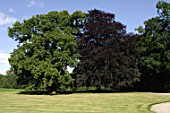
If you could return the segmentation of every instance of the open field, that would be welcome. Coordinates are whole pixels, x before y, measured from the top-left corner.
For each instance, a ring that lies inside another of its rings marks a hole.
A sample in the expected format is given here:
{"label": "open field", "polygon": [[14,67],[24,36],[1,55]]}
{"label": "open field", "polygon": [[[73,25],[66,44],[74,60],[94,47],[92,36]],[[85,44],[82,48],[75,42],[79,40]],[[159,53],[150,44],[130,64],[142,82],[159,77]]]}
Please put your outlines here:
{"label": "open field", "polygon": [[149,109],[152,104],[163,102],[170,101],[170,95],[164,95],[149,93],[140,93],[136,92],[132,93],[100,93],[102,94],[96,93],[86,93],[63,95],[52,95],[54,96],[46,95],[25,95],[17,94],[18,90],[12,90],[0,89],[0,113],[152,113]]}

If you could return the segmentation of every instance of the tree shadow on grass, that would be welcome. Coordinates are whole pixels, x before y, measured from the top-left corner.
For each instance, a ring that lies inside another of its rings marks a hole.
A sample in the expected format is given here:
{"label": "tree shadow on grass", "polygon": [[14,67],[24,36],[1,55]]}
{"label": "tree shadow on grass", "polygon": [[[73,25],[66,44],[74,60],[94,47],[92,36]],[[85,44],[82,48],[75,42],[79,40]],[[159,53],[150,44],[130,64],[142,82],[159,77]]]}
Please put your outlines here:
{"label": "tree shadow on grass", "polygon": [[74,92],[70,91],[66,91],[62,92],[64,91],[60,92],[55,92],[41,91],[22,91],[17,94],[31,95],[52,95],[50,96],[55,95],[66,94],[64,95],[68,94],[72,94]]}
{"label": "tree shadow on grass", "polygon": [[116,91],[108,90],[88,90],[84,91],[59,91],[55,92],[43,91],[21,91],[17,94],[31,95],[60,95],[61,94],[66,95],[76,93],[113,93]]}

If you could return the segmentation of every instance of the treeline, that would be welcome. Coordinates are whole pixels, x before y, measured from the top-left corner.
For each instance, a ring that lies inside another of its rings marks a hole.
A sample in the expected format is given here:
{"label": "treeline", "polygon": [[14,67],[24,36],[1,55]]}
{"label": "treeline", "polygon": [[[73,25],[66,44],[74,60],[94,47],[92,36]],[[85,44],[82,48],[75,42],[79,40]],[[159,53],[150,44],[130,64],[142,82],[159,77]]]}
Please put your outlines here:
{"label": "treeline", "polygon": [[0,74],[0,88],[5,88],[18,89],[24,88],[24,86],[20,85],[18,85],[17,81],[17,77],[13,72],[13,71],[8,70],[6,73],[6,75]]}
{"label": "treeline", "polygon": [[[158,14],[159,15],[144,22],[144,27],[137,28],[138,34],[130,33],[126,33],[126,26],[115,20],[115,14],[105,12],[96,9],[88,11],[88,13],[84,13],[80,11],[76,11],[72,14],[69,14],[68,11],[60,11],[62,12],[53,11],[46,14],[42,14],[34,16],[31,18],[22,22],[17,22],[13,24],[13,27],[8,27],[8,35],[14,40],[18,42],[18,48],[13,51],[9,60],[12,68],[11,69],[17,77],[17,84],[28,89],[37,90],[46,90],[50,92],[62,90],[74,90],[82,88],[86,89],[91,88],[98,90],[106,89],[114,91],[170,91],[170,4],[162,1],[159,1],[156,6]],[[68,71],[68,67],[75,68],[71,74]]]}
{"label": "treeline", "polygon": [[9,74],[7,75],[0,74],[0,88],[18,88],[17,84],[17,80],[16,75]]}

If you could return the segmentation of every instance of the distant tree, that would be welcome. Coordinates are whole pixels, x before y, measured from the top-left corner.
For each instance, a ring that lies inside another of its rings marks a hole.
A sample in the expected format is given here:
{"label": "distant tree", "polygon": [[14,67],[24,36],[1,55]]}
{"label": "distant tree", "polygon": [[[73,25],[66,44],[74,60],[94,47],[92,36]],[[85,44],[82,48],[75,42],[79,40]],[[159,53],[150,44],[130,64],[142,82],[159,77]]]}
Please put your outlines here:
{"label": "distant tree", "polygon": [[30,89],[45,89],[51,92],[61,88],[69,87],[69,85],[73,83],[74,79],[70,75],[67,69],[68,66],[73,67],[77,65],[77,59],[78,55],[76,51],[77,45],[75,38],[78,34],[80,32],[77,26],[79,27],[81,26],[81,22],[86,15],[80,11],[76,11],[71,15],[66,11],[56,12],[58,11],[53,11],[46,14],[33,16],[29,19],[22,22],[15,22],[12,27],[8,27],[8,35],[14,40],[18,42],[18,48],[14,50],[11,54],[9,61],[14,71],[17,76],[20,85],[24,85]]}
{"label": "distant tree", "polygon": [[11,75],[15,74],[13,68],[11,67],[10,69],[6,71],[6,75]]}
{"label": "distant tree", "polygon": [[5,75],[0,74],[0,88],[18,88],[16,80],[17,80],[15,75],[13,74],[9,74],[9,73]]}
{"label": "distant tree", "polygon": [[76,79],[76,83],[78,87],[84,86],[87,87],[93,86],[98,88],[99,89],[102,87],[114,89],[118,89],[121,87],[126,87],[131,86],[134,82],[138,81],[140,75],[137,67],[138,63],[138,52],[136,46],[136,41],[134,35],[126,34],[126,28],[122,23],[115,21],[115,15],[113,14],[94,9],[94,10],[89,11],[85,20],[85,23],[84,34],[78,41],[78,51],[80,55],[79,61],[77,68],[75,68],[74,72],[77,73]]}
{"label": "distant tree", "polygon": [[0,88],[4,88],[4,84],[3,83],[4,79],[4,75],[0,74]]}
{"label": "distant tree", "polygon": [[148,20],[144,22],[144,28],[140,27],[138,29],[139,32],[142,37],[139,46],[141,53],[140,66],[140,70],[142,73],[141,79],[140,86],[139,85],[140,90],[157,91],[165,91],[170,90],[170,4],[162,1],[159,1],[156,6],[157,10],[158,16],[155,17]]}

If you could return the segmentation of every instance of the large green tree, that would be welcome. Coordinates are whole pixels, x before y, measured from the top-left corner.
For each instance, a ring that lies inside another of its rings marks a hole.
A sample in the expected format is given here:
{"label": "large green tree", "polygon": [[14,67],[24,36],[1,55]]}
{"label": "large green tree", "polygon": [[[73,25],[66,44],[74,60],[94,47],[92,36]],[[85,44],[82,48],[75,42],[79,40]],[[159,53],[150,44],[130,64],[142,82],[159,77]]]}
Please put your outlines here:
{"label": "large green tree", "polygon": [[157,10],[158,16],[155,17],[148,20],[144,22],[144,28],[140,27],[139,26],[138,30],[142,37],[140,42],[139,45],[141,52],[140,69],[142,73],[140,87],[141,90],[156,91],[164,91],[169,89],[170,91],[170,4],[162,1],[159,1],[156,6]]}
{"label": "large green tree", "polygon": [[138,54],[137,49],[135,44],[136,42],[134,36],[126,33],[126,28],[122,23],[115,21],[115,15],[111,13],[106,13],[106,12],[94,9],[94,10],[89,11],[89,12],[85,21],[84,33],[82,37],[78,40],[78,51],[80,54],[80,61],[78,64],[77,68],[74,70],[77,72],[76,81],[77,86],[79,87],[83,86],[88,87],[95,87],[99,89],[102,87],[109,88],[116,90],[121,88],[130,86],[139,79],[139,72],[137,68],[138,62]]}
{"label": "large green tree", "polygon": [[73,67],[77,65],[77,59],[78,55],[76,51],[77,45],[75,38],[79,35],[82,22],[85,16],[85,14],[80,11],[76,11],[71,15],[66,11],[56,12],[58,11],[53,11],[46,14],[42,14],[34,16],[27,20],[23,20],[23,22],[15,22],[12,27],[8,27],[8,35],[14,40],[18,42],[17,48],[11,53],[11,57],[9,58],[9,62],[18,78],[19,83],[26,86],[26,88],[33,89],[37,88],[38,89],[45,89],[49,91],[56,91],[57,89],[69,87],[69,85],[73,83],[74,79],[70,75],[67,69],[68,66]]}

